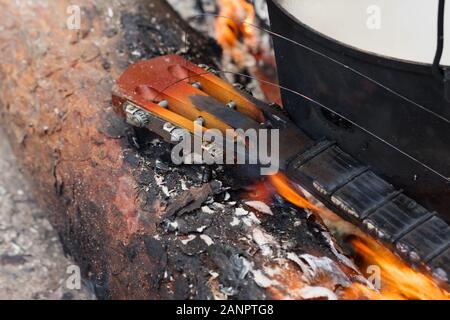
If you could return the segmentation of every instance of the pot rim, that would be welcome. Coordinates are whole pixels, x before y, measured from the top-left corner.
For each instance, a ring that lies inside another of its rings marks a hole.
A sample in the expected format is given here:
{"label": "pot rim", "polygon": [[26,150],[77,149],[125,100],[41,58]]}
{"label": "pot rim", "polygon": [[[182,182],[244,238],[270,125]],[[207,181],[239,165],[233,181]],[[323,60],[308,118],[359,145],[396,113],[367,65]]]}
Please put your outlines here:
{"label": "pot rim", "polygon": [[[316,43],[320,46],[326,47],[337,53],[342,53],[343,50],[346,55],[369,63],[375,65],[422,74],[432,75],[432,69],[433,65],[430,63],[425,63],[391,57],[360,49],[332,38],[316,30],[299,20],[283,7],[279,4],[277,0],[267,0],[271,3],[289,20],[289,23],[293,25],[294,30],[303,32],[305,36]],[[448,69],[450,66],[441,65],[441,68]],[[293,41],[296,40],[285,37]]]}

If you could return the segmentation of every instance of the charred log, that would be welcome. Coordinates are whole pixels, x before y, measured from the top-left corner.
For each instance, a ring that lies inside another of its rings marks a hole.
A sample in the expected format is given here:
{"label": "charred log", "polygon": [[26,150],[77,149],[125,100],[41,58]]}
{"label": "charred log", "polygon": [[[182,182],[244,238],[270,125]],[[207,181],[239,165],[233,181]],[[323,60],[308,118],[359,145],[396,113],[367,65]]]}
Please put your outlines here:
{"label": "charred log", "polygon": [[[328,297],[351,282],[341,270],[353,267],[338,254],[325,229],[305,212],[297,210],[278,200],[270,215],[254,211],[239,200],[241,185],[223,168],[208,168],[201,166],[173,166],[170,161],[170,147],[148,132],[136,132],[114,113],[111,107],[111,90],[115,80],[129,63],[167,53],[183,54],[195,62],[212,64],[211,57],[217,56],[210,41],[192,31],[164,1],[151,0],[115,1],[79,0],[81,11],[81,30],[69,30],[66,26],[68,1],[15,2],[1,0],[0,24],[0,102],[1,122],[7,132],[14,151],[32,183],[38,201],[46,208],[53,224],[58,231],[67,253],[74,257],[100,298],[150,298],[154,299],[237,298],[303,297],[291,287],[293,278],[299,281],[298,288],[319,284],[313,273],[301,278],[307,266],[315,263],[313,258],[302,260],[302,254],[309,253],[328,259],[330,281],[326,282]],[[325,285],[321,274],[320,284]]]}

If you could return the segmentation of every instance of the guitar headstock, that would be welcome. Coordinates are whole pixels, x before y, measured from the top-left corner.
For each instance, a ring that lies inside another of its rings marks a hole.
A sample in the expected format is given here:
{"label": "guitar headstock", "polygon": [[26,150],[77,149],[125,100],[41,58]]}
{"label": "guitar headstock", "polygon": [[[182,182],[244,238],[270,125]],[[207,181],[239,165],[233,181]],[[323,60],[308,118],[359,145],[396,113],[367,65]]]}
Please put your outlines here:
{"label": "guitar headstock", "polygon": [[[241,140],[239,132],[251,129],[277,129],[292,132],[284,135],[291,139],[285,143],[287,152],[292,149],[292,137],[298,137],[303,138],[303,134],[289,121],[280,108],[269,105],[236,88],[219,77],[214,72],[198,66],[177,55],[169,55],[138,62],[129,66],[118,80],[113,92],[113,104],[117,112],[125,116],[129,124],[138,127],[145,127],[172,143],[180,141],[181,130],[187,131],[194,135],[196,126],[201,126],[203,132],[213,129],[218,130],[225,136],[227,132],[232,131],[236,133],[232,139],[237,143],[247,144],[245,137]],[[218,143],[224,145],[225,141]],[[205,144],[206,150],[209,144]]]}
{"label": "guitar headstock", "polygon": [[[253,103],[246,98],[234,87],[210,72],[176,55],[168,55],[149,60],[138,62],[128,67],[117,82],[113,94],[113,104],[120,113],[126,112],[125,102],[134,106],[175,125],[191,131],[193,122],[201,118],[205,128],[214,128],[222,131],[244,124],[248,127],[256,126],[264,122],[265,118],[260,109]],[[133,115],[133,110],[129,108],[129,112]],[[229,108],[225,113],[223,108]]]}

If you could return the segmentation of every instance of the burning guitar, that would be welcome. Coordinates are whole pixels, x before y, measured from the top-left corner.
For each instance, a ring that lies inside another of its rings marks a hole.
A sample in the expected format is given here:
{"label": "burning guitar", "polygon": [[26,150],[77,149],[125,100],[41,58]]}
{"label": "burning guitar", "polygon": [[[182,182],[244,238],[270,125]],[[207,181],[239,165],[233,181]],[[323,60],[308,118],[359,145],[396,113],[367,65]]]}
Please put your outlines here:
{"label": "burning guitar", "polygon": [[[239,159],[246,159],[245,168],[275,169],[261,174],[272,174],[269,179],[278,192],[288,200],[299,206],[313,210],[317,209],[293,189],[287,177],[307,190],[335,212],[381,241],[413,265],[425,265],[430,271],[444,279],[450,274],[450,227],[438,214],[429,211],[373,172],[370,168],[342,150],[335,142],[327,140],[314,141],[295,125],[278,106],[265,103],[256,99],[246,92],[238,89],[218,77],[213,70],[195,65],[176,55],[170,55],[132,64],[120,77],[113,92],[113,104],[117,112],[123,115],[128,123],[136,127],[146,128],[156,133],[169,142],[177,145],[188,139],[187,146],[200,138],[197,151],[208,155],[209,159],[226,159],[226,163],[240,164]],[[266,139],[261,139],[263,130],[278,133],[266,135]],[[260,157],[260,148],[266,148],[265,157]],[[253,136],[249,132],[256,132],[256,141]]]}

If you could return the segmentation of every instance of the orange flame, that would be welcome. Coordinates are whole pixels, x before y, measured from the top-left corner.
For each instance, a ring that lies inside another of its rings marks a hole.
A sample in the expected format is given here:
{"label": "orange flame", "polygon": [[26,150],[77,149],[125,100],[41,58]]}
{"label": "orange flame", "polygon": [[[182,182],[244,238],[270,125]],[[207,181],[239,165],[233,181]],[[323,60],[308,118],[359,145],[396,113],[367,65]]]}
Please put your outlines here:
{"label": "orange flame", "polygon": [[404,262],[396,255],[373,239],[367,237],[366,239],[357,239],[352,242],[356,251],[363,259],[366,266],[372,265],[379,267],[381,278],[381,287],[379,293],[360,284],[355,284],[344,293],[344,297],[349,298],[359,298],[363,297],[372,299],[385,300],[450,300],[450,293],[440,287],[429,274],[420,272],[412,268]]}
{"label": "orange flame", "polygon": [[263,34],[255,25],[256,14],[253,5],[246,0],[219,0],[220,13],[215,22],[215,32],[216,40],[223,49],[225,61],[232,60],[232,64],[239,69],[244,67],[250,71],[252,76],[257,77],[261,89],[267,100],[282,105],[280,90],[278,86],[268,83],[279,83],[275,72],[276,66],[274,55],[270,47],[264,39]]}
{"label": "orange flame", "polygon": [[220,13],[215,22],[216,39],[222,47],[236,62],[242,63],[246,56],[246,53],[256,49],[257,38],[254,29],[251,24],[253,24],[255,19],[255,14],[253,5],[244,0],[219,0]]}
{"label": "orange flame", "polygon": [[[372,238],[366,237],[363,239],[359,238],[353,241],[354,248],[357,253],[362,259],[365,266],[378,266],[381,278],[381,286],[378,292],[360,283],[355,283],[343,292],[342,298],[347,299],[367,299],[390,300],[446,300],[450,299],[450,293],[440,287],[432,277],[432,276],[425,272],[423,273],[410,267],[392,252]],[[302,208],[309,209],[320,215],[323,209],[312,204],[305,198],[283,174],[279,173],[269,178],[273,186],[280,195],[288,201],[297,206]]]}
{"label": "orange flame", "polygon": [[298,207],[307,209],[318,210],[318,208],[312,204],[296,190],[287,178],[287,177],[280,173],[270,176],[269,179],[272,184],[279,194],[287,200]]}
{"label": "orange flame", "polygon": [[262,202],[267,203],[271,202],[271,199],[273,195],[273,191],[271,189],[270,191],[270,186],[262,180],[259,180],[254,184],[242,195],[244,199],[249,199]]}

